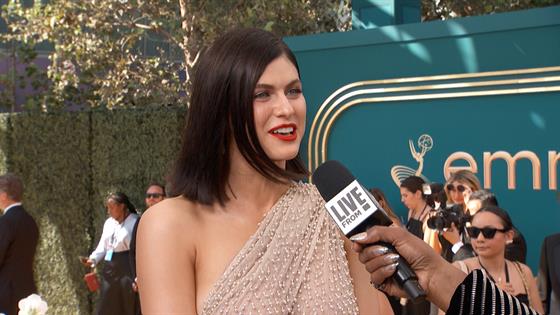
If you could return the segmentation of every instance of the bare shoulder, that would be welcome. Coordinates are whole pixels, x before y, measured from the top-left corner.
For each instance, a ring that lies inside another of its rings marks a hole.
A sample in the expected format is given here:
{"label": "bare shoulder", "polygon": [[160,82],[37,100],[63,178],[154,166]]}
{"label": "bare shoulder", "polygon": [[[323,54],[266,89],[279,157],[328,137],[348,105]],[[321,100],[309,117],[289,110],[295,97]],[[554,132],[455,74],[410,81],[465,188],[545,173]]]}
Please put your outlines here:
{"label": "bare shoulder", "polygon": [[512,261],[511,263],[515,264],[519,264],[523,273],[528,276],[531,277],[533,276],[532,272],[529,266],[525,264],[518,262]]}
{"label": "bare shoulder", "polygon": [[164,238],[169,237],[173,238],[173,243],[183,239],[188,240],[190,235],[196,233],[197,224],[200,219],[198,213],[196,204],[183,197],[176,197],[166,199],[153,206],[143,214],[139,224],[139,235],[156,235]]}
{"label": "bare shoulder", "polygon": [[[156,204],[143,214],[141,222],[145,222],[146,225],[153,222],[168,224],[181,224],[190,222],[197,219],[196,204],[183,197],[176,197],[172,198],[168,198]],[[190,219],[185,222],[180,219]]]}
{"label": "bare shoulder", "polygon": [[141,218],[138,229],[137,254],[138,286],[142,303],[142,309],[145,314],[192,314],[196,313],[195,283],[196,237],[198,223],[197,205],[181,197],[165,199],[150,208]]}

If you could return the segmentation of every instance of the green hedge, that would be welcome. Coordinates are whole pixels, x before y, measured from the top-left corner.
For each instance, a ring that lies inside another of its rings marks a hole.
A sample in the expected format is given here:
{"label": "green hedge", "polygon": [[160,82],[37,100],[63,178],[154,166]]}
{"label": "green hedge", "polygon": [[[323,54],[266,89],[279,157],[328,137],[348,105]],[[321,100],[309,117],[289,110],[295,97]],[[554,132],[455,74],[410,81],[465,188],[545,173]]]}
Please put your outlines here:
{"label": "green hedge", "polygon": [[184,110],[163,108],[158,110],[125,110],[46,114],[40,113],[0,114],[0,171],[8,170],[21,176],[25,184],[24,203],[39,225],[40,237],[35,263],[35,275],[40,295],[49,303],[49,314],[89,314],[93,309],[96,295],[88,293],[82,278],[86,271],[78,261],[78,255],[88,255],[98,242],[107,215],[102,202],[110,190],[121,190],[128,195],[139,210],[144,208],[143,195],[149,181],[163,181],[180,145],[180,132],[184,123]]}

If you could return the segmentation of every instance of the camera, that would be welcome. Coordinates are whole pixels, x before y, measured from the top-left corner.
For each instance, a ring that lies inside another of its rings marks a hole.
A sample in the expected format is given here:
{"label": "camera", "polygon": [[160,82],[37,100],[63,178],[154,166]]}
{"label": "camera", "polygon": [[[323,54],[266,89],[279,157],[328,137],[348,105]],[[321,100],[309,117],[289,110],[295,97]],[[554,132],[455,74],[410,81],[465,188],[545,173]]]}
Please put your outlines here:
{"label": "camera", "polygon": [[448,228],[450,228],[452,223],[460,230],[464,227],[466,223],[470,221],[470,216],[464,213],[461,205],[453,205],[453,206],[433,211],[427,221],[428,228],[435,230],[437,230],[441,232]]}

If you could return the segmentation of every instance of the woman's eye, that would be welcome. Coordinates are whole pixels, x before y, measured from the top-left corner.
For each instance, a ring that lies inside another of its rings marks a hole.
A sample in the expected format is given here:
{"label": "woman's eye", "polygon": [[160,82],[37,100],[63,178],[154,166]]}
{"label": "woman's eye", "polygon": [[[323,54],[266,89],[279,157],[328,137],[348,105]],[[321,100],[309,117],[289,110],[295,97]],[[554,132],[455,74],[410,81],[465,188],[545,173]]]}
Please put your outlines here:
{"label": "woman's eye", "polygon": [[255,99],[259,99],[261,100],[266,99],[270,97],[270,93],[267,91],[263,91],[255,93],[254,98]]}
{"label": "woman's eye", "polygon": [[287,95],[290,96],[290,95],[292,96],[296,96],[302,93],[302,90],[299,88],[292,88],[288,90]]}

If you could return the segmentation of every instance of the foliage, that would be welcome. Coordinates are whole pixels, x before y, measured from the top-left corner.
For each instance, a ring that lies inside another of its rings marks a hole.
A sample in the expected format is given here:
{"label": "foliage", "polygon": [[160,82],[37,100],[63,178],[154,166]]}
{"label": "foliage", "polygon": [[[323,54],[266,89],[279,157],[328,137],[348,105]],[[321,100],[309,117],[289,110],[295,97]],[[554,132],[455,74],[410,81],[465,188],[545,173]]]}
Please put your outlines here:
{"label": "foliage", "polygon": [[104,107],[137,107],[185,104],[188,96],[189,74],[199,55],[209,41],[229,28],[241,25],[267,28],[283,36],[347,29],[349,24],[349,0],[332,1],[328,0],[260,0],[256,1],[144,0],[101,0],[83,1],[51,0],[46,5],[37,0],[32,7],[24,7],[19,0],[11,0],[2,10],[2,16],[8,24],[9,32],[0,36],[4,42],[13,41],[32,46],[46,41],[53,46],[47,75],[51,83],[47,92],[41,93],[41,97],[30,100],[29,107],[44,111],[67,108],[71,106]]}
{"label": "foliage", "polygon": [[108,191],[120,189],[127,194],[138,208],[143,209],[143,195],[149,182],[156,180],[162,182],[168,168],[178,149],[184,118],[183,110],[131,110],[83,112],[0,114],[0,169],[14,172],[22,177],[25,187],[24,204],[39,225],[40,237],[35,263],[35,275],[39,293],[49,303],[49,314],[90,314],[97,296],[88,292],[82,278],[87,271],[78,260],[78,255],[89,255],[99,240],[106,215],[103,202]]}
{"label": "foliage", "polygon": [[24,104],[24,108],[33,107],[32,104],[38,100],[47,89],[47,80],[46,73],[39,68],[34,62],[38,54],[32,46],[24,44],[16,45],[12,43],[11,48],[9,53],[4,53],[0,52],[0,60],[4,60],[14,63],[16,61],[23,66],[19,67],[13,63],[7,73],[0,73],[0,110],[7,111],[14,111],[17,102],[15,90],[24,90],[29,91],[27,97],[28,103]]}
{"label": "foliage", "polygon": [[51,310],[55,313],[71,314],[76,312],[85,313],[89,307],[87,291],[80,280],[83,275],[83,270],[77,259],[78,255],[86,253],[92,242],[91,237],[86,231],[91,230],[89,217],[91,206],[89,195],[90,181],[85,170],[89,169],[88,114],[64,114],[56,115],[48,114],[15,114],[8,116],[8,138],[9,147],[1,149],[7,153],[7,169],[21,176],[25,184],[24,202],[26,207],[38,223],[40,235],[35,263],[35,272],[39,293],[47,300]]}
{"label": "foliage", "polygon": [[519,10],[550,6],[556,4],[560,4],[560,0],[479,0],[475,1],[467,0],[422,0],[422,21],[437,20],[446,20],[451,18],[482,15]]}

